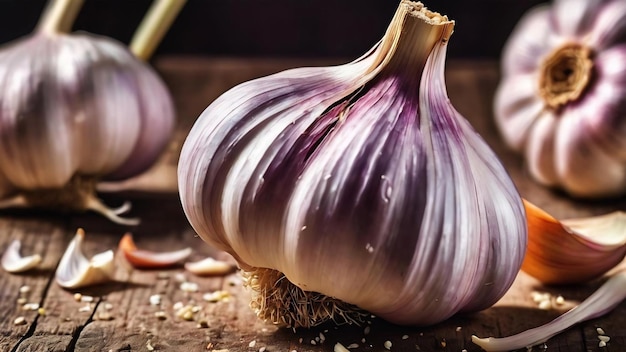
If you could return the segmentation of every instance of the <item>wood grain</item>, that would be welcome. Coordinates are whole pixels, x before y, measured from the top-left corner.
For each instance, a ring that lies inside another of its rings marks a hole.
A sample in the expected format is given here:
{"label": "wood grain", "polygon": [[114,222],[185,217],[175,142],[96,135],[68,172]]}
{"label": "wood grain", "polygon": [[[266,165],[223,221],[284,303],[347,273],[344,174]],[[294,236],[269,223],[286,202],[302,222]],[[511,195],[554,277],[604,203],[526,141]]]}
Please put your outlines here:
{"label": "wood grain", "polygon": [[[267,351],[332,351],[335,343],[359,345],[351,351],[383,351],[385,341],[392,341],[392,351],[480,351],[471,341],[471,335],[488,336],[506,336],[543,324],[558,316],[560,310],[540,310],[530,296],[533,291],[547,292],[554,296],[562,295],[570,306],[580,302],[598,287],[602,280],[585,285],[562,287],[545,287],[522,272],[506,296],[492,308],[473,314],[456,316],[436,326],[415,328],[396,326],[374,318],[365,326],[335,326],[330,324],[307,330],[294,331],[276,328],[257,319],[248,307],[249,295],[243,288],[237,274],[216,278],[196,277],[177,267],[163,271],[134,270],[118,255],[115,282],[80,291],[95,298],[94,303],[76,302],[73,291],[62,290],[53,280],[54,270],[66,246],[79,226],[86,230],[85,251],[89,256],[114,247],[127,229],[91,213],[74,215],[25,211],[5,211],[0,214],[0,250],[4,249],[12,239],[22,239],[24,253],[43,253],[43,266],[37,272],[19,275],[0,272],[0,351],[148,351],[150,346],[159,351],[201,351],[225,349],[232,351],[257,351],[264,346]],[[175,167],[181,143],[195,119],[208,104],[226,89],[246,80],[296,66],[340,63],[348,60],[260,60],[210,59],[170,57],[157,60],[155,64],[172,91],[179,115],[177,133],[168,150],[157,166],[142,178],[117,185],[117,192],[102,195],[107,204],[118,205],[125,199],[132,199],[134,207],[130,215],[142,217],[142,224],[131,229],[139,247],[156,251],[192,247],[194,261],[210,255],[230,259],[206,245],[194,234],[182,212],[176,192]],[[452,102],[500,156],[523,196],[560,218],[602,213],[626,207],[623,199],[604,202],[585,202],[572,200],[561,194],[541,187],[529,179],[521,159],[504,146],[492,122],[492,97],[499,77],[496,62],[451,61],[447,73],[448,90]],[[616,310],[603,317],[581,324],[549,340],[547,344],[550,351],[626,351],[626,304],[622,303]],[[16,302],[22,285],[30,285],[29,301],[40,302],[46,311],[45,315],[22,311]],[[191,322],[177,316],[174,306],[179,303],[199,306]],[[226,289],[231,295],[230,300],[214,303],[203,301],[203,293]],[[602,327],[612,339],[607,347],[599,348],[596,327]],[[180,275],[199,286],[198,292],[185,292],[180,289]],[[150,295],[161,295],[160,306],[150,305]],[[19,316],[24,316],[28,324],[16,327],[13,322]],[[198,321],[207,320],[208,327],[198,328]],[[154,315],[163,310],[166,319],[160,320]]]}

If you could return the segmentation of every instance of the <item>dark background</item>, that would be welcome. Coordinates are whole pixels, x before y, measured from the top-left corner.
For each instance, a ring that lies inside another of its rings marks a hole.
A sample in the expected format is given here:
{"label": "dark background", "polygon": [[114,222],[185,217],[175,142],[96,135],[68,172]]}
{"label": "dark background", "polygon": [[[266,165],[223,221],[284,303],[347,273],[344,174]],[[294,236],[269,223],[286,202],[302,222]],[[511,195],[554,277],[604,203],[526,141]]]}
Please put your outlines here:
{"label": "dark background", "polygon": [[[221,56],[278,57],[340,57],[353,58],[365,52],[381,37],[398,4],[395,0],[189,0],[155,54],[175,54]],[[456,58],[497,58],[507,37],[523,13],[529,8],[547,0],[426,0],[425,4],[433,10],[445,14],[456,21],[455,33],[451,39],[448,56]],[[136,27],[150,4],[152,0],[86,0],[73,29],[106,35],[127,43]],[[0,0],[0,44],[13,40],[32,31],[47,0]]]}

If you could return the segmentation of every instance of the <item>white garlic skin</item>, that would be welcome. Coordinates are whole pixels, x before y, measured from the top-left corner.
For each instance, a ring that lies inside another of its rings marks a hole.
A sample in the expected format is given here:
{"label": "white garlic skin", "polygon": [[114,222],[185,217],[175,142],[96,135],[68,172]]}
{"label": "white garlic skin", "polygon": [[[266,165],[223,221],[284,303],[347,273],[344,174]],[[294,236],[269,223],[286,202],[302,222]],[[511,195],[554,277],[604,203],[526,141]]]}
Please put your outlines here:
{"label": "white garlic skin", "polygon": [[[497,90],[495,100],[495,114],[498,127],[509,146],[523,154],[533,177],[544,185],[563,189],[574,197],[592,198],[621,196],[626,193],[626,0],[555,0],[552,6],[543,5],[528,12],[519,23],[505,45],[502,61],[502,80]],[[591,49],[593,65],[591,79],[579,98],[566,104],[560,109],[549,109],[539,93],[539,79],[542,64],[552,51],[569,43],[581,44]]]}
{"label": "white garlic skin", "polygon": [[40,32],[11,43],[0,50],[0,198],[18,189],[24,190],[53,189],[62,187],[75,175],[93,176],[103,179],[124,179],[143,172],[151,165],[166,146],[174,126],[174,110],[171,98],[164,84],[150,67],[137,59],[122,45],[108,38],[87,34],[75,34],[69,35]]}
{"label": "white garlic skin", "polygon": [[[355,305],[389,321],[407,325],[428,325],[442,321],[459,312],[481,310],[494,304],[510,287],[521,265],[526,248],[526,220],[520,196],[497,157],[447,99],[444,77],[446,39],[440,32],[451,33],[451,22],[440,21],[447,31],[426,30],[423,24],[407,18],[403,25],[416,31],[402,30],[404,56],[391,54],[378,62],[379,54],[393,46],[385,41],[361,59],[343,66],[293,69],[237,85],[214,101],[198,118],[182,148],[178,171],[181,202],[189,221],[199,235],[210,244],[232,254],[243,268],[270,268],[281,272],[302,290],[318,292]],[[347,107],[347,96],[354,92],[363,93]],[[370,70],[380,62],[388,64],[379,70]]]}

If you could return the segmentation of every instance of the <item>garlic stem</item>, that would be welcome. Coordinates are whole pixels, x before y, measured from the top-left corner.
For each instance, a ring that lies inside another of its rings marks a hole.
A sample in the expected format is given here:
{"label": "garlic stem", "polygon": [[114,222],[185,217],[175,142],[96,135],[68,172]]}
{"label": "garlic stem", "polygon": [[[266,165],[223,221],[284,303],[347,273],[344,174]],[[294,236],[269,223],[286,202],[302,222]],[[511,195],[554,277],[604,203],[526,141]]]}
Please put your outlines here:
{"label": "garlic stem", "polygon": [[44,33],[52,34],[69,32],[85,0],[50,0],[38,24],[38,31]]}
{"label": "garlic stem", "polygon": [[151,56],[187,0],[155,0],[153,4],[139,26],[133,37],[129,46],[131,51],[135,54],[136,57],[142,60],[148,60]]}
{"label": "garlic stem", "polygon": [[577,323],[603,315],[611,310],[626,298],[626,272],[620,272],[612,277],[595,292],[579,305],[550,322],[542,326],[528,330],[518,334],[504,338],[478,338],[476,335],[472,336],[472,341],[487,351],[510,351],[532,346],[543,343],[554,336]]}

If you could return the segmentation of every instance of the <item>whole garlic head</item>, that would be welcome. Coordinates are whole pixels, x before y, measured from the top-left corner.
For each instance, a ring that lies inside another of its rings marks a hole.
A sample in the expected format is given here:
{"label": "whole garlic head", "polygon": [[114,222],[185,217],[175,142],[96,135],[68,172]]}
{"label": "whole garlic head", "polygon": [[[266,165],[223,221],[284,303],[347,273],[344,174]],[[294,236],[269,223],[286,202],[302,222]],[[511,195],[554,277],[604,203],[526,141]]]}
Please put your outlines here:
{"label": "whole garlic head", "polygon": [[[6,206],[27,204],[65,207],[82,210],[86,209],[103,210],[102,204],[95,200],[93,188],[96,180],[116,180],[128,178],[144,171],[154,162],[169,141],[174,122],[173,102],[165,85],[150,66],[139,60],[123,45],[109,38],[88,34],[64,34],[50,25],[40,25],[39,29],[29,36],[11,43],[0,50],[0,206],[8,196],[18,197],[4,202]],[[56,4],[73,2],[70,0],[58,0],[52,4],[48,14],[43,16],[43,24],[49,23]],[[117,219],[111,211],[104,215]],[[74,203],[66,204],[70,197]]]}
{"label": "whole garlic head", "polygon": [[329,319],[359,320],[360,315],[349,313],[355,306],[398,324],[424,325],[439,322],[460,311],[480,310],[493,304],[508,290],[520,267],[526,246],[526,229],[523,206],[516,188],[493,152],[449,102],[444,81],[445,52],[455,23],[446,17],[426,9],[422,3],[402,0],[384,38],[363,57],[347,65],[293,69],[237,85],[214,101],[197,120],[183,146],[178,171],[182,205],[192,226],[206,242],[232,254],[246,272],[246,284],[256,291],[253,307],[263,319],[290,326],[312,326]]}
{"label": "whole garlic head", "polygon": [[540,6],[528,12],[518,24],[505,46],[502,61],[502,80],[496,93],[495,104],[496,122],[504,138],[512,148],[524,154],[531,174],[542,184],[562,189],[577,197],[600,197],[619,196],[626,193],[626,0],[554,0],[553,4]]}

